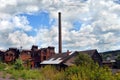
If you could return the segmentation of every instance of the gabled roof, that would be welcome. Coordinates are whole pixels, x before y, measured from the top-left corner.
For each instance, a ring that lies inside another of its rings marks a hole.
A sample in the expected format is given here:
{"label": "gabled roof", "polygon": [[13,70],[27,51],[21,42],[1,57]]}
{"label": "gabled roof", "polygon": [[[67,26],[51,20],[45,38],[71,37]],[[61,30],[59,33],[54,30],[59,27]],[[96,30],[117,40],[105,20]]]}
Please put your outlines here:
{"label": "gabled roof", "polygon": [[79,54],[87,54],[91,56],[98,50],[87,50],[85,51],[78,51],[70,52],[69,55],[66,51],[66,53],[58,54],[56,54],[52,56],[48,59],[41,62],[40,64],[58,64],[66,62],[68,60],[74,56],[78,55]]}
{"label": "gabled roof", "polygon": [[40,63],[42,64],[59,64],[67,59],[73,54],[74,54],[74,52],[70,52],[68,55],[67,52],[66,53],[58,54],[53,55],[53,56],[48,59],[43,61],[43,62]]}
{"label": "gabled roof", "polygon": [[94,50],[90,50],[80,51],[76,51],[79,52],[81,54],[89,54],[87,55],[92,56],[96,51],[98,53],[96,49],[92,49]]}

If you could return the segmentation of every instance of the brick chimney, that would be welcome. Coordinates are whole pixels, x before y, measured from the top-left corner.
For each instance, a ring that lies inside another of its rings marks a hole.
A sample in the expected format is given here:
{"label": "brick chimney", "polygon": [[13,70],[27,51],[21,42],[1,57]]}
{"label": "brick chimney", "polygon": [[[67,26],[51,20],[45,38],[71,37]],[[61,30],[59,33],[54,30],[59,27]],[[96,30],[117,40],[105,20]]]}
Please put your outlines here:
{"label": "brick chimney", "polygon": [[67,51],[67,55],[69,55],[71,53],[68,49]]}
{"label": "brick chimney", "polygon": [[60,51],[57,53],[61,54],[62,52],[62,33],[61,20],[61,12],[59,12],[58,15],[58,27],[59,25],[58,30],[58,34],[59,38],[58,36],[59,45],[58,50]]}

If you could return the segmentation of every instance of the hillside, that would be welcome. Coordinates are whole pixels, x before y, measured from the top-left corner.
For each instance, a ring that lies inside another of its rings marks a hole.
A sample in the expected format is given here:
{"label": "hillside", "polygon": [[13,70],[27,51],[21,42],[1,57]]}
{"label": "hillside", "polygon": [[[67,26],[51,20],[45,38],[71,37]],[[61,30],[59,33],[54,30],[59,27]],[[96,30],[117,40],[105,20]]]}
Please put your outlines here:
{"label": "hillside", "polygon": [[102,55],[103,60],[112,59],[116,59],[120,54],[120,50],[116,50],[114,51],[101,52],[100,54]]}

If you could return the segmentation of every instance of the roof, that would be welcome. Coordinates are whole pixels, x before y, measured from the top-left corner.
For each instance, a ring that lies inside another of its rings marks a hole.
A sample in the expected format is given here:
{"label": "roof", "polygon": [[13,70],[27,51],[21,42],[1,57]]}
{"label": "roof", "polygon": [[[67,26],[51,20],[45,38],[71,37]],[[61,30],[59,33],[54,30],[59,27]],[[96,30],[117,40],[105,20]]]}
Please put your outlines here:
{"label": "roof", "polygon": [[79,51],[69,52],[69,55],[68,53],[68,52],[67,52],[60,54],[56,54],[52,56],[48,59],[41,62],[40,64],[58,64],[63,63],[63,64],[72,57],[75,56],[80,53],[81,54],[87,54],[91,56],[96,52],[98,51],[95,49],[93,50]]}
{"label": "roof", "polygon": [[60,54],[56,54],[51,57],[48,59],[41,62],[40,64],[59,64],[67,59],[73,54],[75,53],[73,52],[68,53],[70,54],[64,53]]}
{"label": "roof", "polygon": [[96,52],[98,51],[95,49],[92,50],[88,50],[82,51],[76,51],[79,52],[81,55],[81,53],[84,54],[89,54],[87,55],[91,56]]}

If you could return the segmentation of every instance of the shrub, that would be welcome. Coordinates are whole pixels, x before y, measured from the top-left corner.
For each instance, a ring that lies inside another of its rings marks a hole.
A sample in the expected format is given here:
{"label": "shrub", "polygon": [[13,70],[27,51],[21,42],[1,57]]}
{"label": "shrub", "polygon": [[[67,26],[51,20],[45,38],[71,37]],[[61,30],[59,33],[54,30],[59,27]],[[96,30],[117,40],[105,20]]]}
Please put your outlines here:
{"label": "shrub", "polygon": [[65,80],[115,80],[113,75],[112,74],[111,70],[109,68],[105,67],[98,67],[100,66],[96,63],[94,63],[92,59],[86,54],[78,54],[80,55],[76,57],[75,62],[76,66],[74,66],[70,67],[65,70]]}
{"label": "shrub", "polygon": [[83,66],[93,65],[94,62],[91,58],[91,57],[86,54],[82,53],[80,54],[76,57],[75,61],[74,61],[77,66],[82,66],[85,65]]}
{"label": "shrub", "polygon": [[115,78],[110,69],[109,68],[97,67],[96,66],[95,64],[94,69],[89,66],[76,66],[70,67],[65,70],[65,80],[115,80]]}
{"label": "shrub", "polygon": [[0,62],[0,71],[2,71],[6,69],[7,65],[7,64]]}
{"label": "shrub", "polygon": [[23,63],[22,60],[18,59],[17,59],[14,65],[14,69],[20,70],[24,69]]}
{"label": "shrub", "polygon": [[40,71],[42,74],[45,80],[64,80],[64,75],[63,71],[59,71],[53,66],[46,66],[42,68],[41,67]]}

